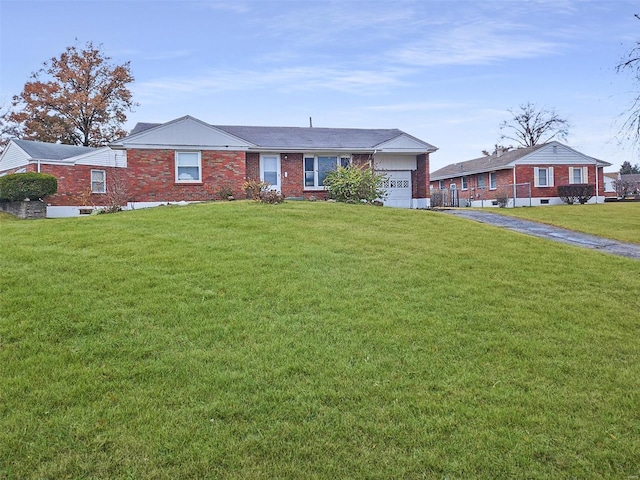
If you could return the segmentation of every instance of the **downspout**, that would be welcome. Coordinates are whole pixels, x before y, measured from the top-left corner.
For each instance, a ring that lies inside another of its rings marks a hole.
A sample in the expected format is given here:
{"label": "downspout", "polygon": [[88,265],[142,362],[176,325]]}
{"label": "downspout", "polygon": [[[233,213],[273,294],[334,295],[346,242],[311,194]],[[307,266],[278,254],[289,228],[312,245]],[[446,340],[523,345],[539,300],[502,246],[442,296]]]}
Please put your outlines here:
{"label": "downspout", "polygon": [[595,168],[596,184],[595,182],[596,188],[596,193],[595,197],[596,197],[595,203],[598,204],[599,184],[598,165],[597,160],[595,160]]}
{"label": "downspout", "polygon": [[513,206],[515,209],[516,205],[516,196],[517,192],[516,177],[516,165],[514,165],[513,170]]}
{"label": "downspout", "polygon": [[41,173],[40,157],[39,159],[38,157],[37,166],[37,172],[40,173]]}

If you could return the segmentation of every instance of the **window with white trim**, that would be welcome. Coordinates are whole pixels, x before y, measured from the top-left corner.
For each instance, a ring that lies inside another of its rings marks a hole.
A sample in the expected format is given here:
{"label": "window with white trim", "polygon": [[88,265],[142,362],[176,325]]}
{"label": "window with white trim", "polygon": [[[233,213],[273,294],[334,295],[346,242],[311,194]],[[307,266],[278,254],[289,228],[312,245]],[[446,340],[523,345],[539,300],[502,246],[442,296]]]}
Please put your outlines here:
{"label": "window with white trim", "polygon": [[477,177],[477,187],[480,188],[485,188],[485,178],[484,174],[478,174]]}
{"label": "window with white trim", "polygon": [[303,163],[304,171],[304,187],[308,189],[320,189],[324,188],[324,180],[329,172],[337,169],[338,166],[347,168],[351,163],[351,156],[329,155],[304,155]]}
{"label": "window with white trim", "polygon": [[489,175],[489,180],[490,188],[491,190],[495,190],[497,187],[497,176],[496,172],[490,172]]}
{"label": "window with white trim", "polygon": [[445,182],[444,180],[440,180],[439,183],[439,189],[443,190],[444,188],[445,190]]}
{"label": "window with white trim", "polygon": [[467,176],[463,176],[461,179],[461,189],[463,190],[467,190],[468,188],[469,177]]}
{"label": "window with white trim", "polygon": [[175,174],[177,183],[187,183],[200,182],[202,181],[201,168],[201,152],[177,152],[175,154]]}
{"label": "window with white trim", "polygon": [[553,167],[534,167],[534,187],[554,187],[554,182]]}
{"label": "window with white trim", "polygon": [[569,167],[569,184],[578,184],[587,183],[587,167]]}
{"label": "window with white trim", "polygon": [[91,193],[97,193],[101,194],[106,193],[106,171],[102,170],[91,170]]}

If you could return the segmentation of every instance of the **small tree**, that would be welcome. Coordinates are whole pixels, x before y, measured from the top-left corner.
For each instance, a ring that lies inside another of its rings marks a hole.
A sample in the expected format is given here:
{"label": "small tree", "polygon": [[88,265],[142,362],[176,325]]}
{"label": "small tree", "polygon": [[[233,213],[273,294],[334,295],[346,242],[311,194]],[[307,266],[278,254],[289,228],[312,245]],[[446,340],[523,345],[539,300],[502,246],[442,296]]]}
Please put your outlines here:
{"label": "small tree", "polygon": [[629,180],[624,179],[614,180],[613,184],[617,195],[617,196],[623,198],[629,195],[636,193],[637,189],[637,184]]}
{"label": "small tree", "polygon": [[126,134],[122,127],[126,119],[126,112],[131,110],[135,104],[128,86],[133,80],[128,62],[122,65],[109,65],[110,57],[105,56],[100,49],[89,42],[84,49],[78,50],[75,46],[69,47],[58,57],[52,58],[43,64],[43,68],[32,74],[32,81],[27,82],[22,93],[13,97],[13,106],[16,110],[7,116],[8,120],[20,124],[24,131],[24,138],[46,142],[93,146],[102,146]]}
{"label": "small tree", "polygon": [[377,174],[370,168],[366,166],[350,166],[348,167],[339,167],[335,170],[329,172],[324,180],[324,185],[328,188],[329,198],[342,202],[353,203],[364,201],[371,204],[375,201],[386,197],[386,191],[382,186],[385,179],[385,175]]}
{"label": "small tree", "polygon": [[537,107],[534,103],[529,102],[519,106],[519,110],[509,109],[508,112],[512,115],[512,119],[508,121],[504,121],[500,126],[500,130],[506,130],[509,134],[502,134],[500,139],[503,140],[507,139],[515,141],[519,145],[523,147],[529,147],[548,142],[556,138],[565,140],[568,135],[569,123],[566,119],[561,118],[555,111]]}

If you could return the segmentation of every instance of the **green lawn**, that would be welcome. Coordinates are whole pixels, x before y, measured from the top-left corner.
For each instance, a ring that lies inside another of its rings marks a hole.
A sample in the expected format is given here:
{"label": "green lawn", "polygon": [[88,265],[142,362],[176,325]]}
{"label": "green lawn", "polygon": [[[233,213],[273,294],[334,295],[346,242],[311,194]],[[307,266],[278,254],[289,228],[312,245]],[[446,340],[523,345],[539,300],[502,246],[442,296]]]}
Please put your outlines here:
{"label": "green lawn", "polygon": [[316,202],[289,202],[283,205],[225,202],[68,219],[33,221],[0,221],[0,479],[82,478],[137,479],[217,478],[233,479],[564,478],[638,478],[640,465],[640,262],[546,241],[431,212]]}
{"label": "green lawn", "polygon": [[599,236],[627,242],[640,243],[640,202],[621,202],[617,203],[592,204],[584,205],[566,205],[525,208],[491,209],[491,212],[514,216],[525,219],[537,221]]}

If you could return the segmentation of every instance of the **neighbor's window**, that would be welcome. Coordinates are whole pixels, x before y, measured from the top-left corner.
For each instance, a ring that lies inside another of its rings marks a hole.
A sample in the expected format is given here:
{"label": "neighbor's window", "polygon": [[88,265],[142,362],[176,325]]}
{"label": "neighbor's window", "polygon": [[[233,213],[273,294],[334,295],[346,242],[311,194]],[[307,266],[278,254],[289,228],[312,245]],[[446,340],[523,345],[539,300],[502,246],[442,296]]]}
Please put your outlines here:
{"label": "neighbor's window", "polygon": [[201,182],[201,156],[200,152],[176,152],[175,156],[176,176],[176,182]]}
{"label": "neighbor's window", "polygon": [[91,193],[106,193],[106,171],[102,170],[91,170]]}
{"label": "neighbor's window", "polygon": [[330,171],[336,170],[338,166],[347,167],[351,164],[351,158],[347,156],[318,155],[320,156],[305,155],[303,160],[304,164],[304,186],[307,188],[323,188],[325,178]]}
{"label": "neighbor's window", "polygon": [[489,176],[490,189],[496,189],[497,187],[497,177],[496,172],[491,172],[490,171]]}
{"label": "neighbor's window", "polygon": [[540,168],[538,169],[537,180],[537,184],[536,186],[544,187],[548,186],[548,170],[545,168]]}
{"label": "neighbor's window", "polygon": [[570,183],[577,184],[585,183],[586,181],[585,176],[586,178],[586,172],[585,172],[583,167],[570,167]]}
{"label": "neighbor's window", "polygon": [[468,189],[468,185],[469,177],[467,176],[463,176],[461,179],[461,186],[462,190],[466,190]]}
{"label": "neighbor's window", "polygon": [[477,187],[480,188],[485,188],[485,178],[484,174],[478,174],[477,177]]}
{"label": "neighbor's window", "polygon": [[534,167],[534,187],[554,187],[553,171],[553,167]]}

